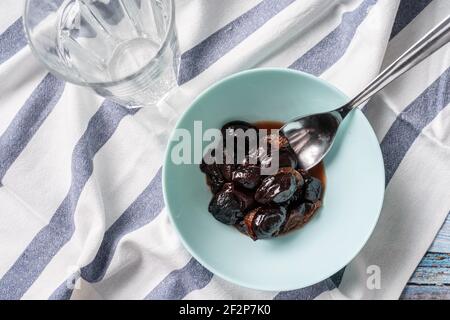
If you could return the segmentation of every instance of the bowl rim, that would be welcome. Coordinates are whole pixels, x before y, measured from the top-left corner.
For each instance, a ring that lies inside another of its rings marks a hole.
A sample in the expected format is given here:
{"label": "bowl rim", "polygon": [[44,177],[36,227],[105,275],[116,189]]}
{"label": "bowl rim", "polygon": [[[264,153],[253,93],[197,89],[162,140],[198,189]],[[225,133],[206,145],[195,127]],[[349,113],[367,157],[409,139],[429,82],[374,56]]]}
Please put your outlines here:
{"label": "bowl rim", "polygon": [[[164,200],[170,221],[176,232],[181,242],[188,252],[203,266],[215,275],[227,281],[247,288],[264,291],[288,291],[302,289],[318,283],[329,278],[347,266],[361,251],[373,233],[380,217],[385,195],[385,169],[383,157],[380,149],[378,162],[383,172],[380,186],[381,192],[381,198],[376,211],[377,215],[369,229],[365,238],[348,262],[338,268],[329,274],[322,276],[320,281],[311,281],[301,285],[282,286],[284,287],[270,285],[264,286],[255,285],[241,280],[237,280],[224,274],[212,266],[201,257],[196,252],[185,239],[173,217],[169,202],[167,201],[168,193],[166,181],[167,173],[167,168],[166,164],[170,159],[171,144],[174,138],[174,132],[173,130],[167,143],[164,159],[162,173],[162,187]],[[285,68],[269,67],[267,68],[256,68],[235,73],[224,78],[214,83],[202,91],[182,114],[176,123],[174,129],[179,127],[179,126],[193,109],[192,107],[200,100],[211,91],[227,82],[249,74],[271,72],[294,74],[304,77],[317,82],[327,87],[348,100],[349,99],[347,95],[330,83],[316,76],[301,71]],[[379,147],[379,144],[377,137],[372,127],[366,118],[370,130],[369,134]],[[359,112],[363,114],[359,108]]]}

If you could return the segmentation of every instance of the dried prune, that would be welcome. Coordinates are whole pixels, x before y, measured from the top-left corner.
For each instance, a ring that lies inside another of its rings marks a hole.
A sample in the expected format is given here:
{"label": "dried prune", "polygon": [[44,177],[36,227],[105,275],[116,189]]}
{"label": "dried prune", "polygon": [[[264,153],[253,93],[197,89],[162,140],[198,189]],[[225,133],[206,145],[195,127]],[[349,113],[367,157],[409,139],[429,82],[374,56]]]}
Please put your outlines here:
{"label": "dried prune", "polygon": [[294,152],[289,148],[284,149],[280,150],[279,162],[279,166],[282,167],[288,167],[297,168],[298,166],[298,159]]}
{"label": "dried prune", "polygon": [[249,123],[244,121],[232,121],[227,123],[222,127],[221,131],[224,138],[228,135],[232,135],[236,137],[235,134],[238,129],[240,129],[244,131],[244,132],[249,129],[253,129],[256,130],[256,127]]}
{"label": "dried prune", "polygon": [[265,239],[273,237],[279,234],[284,223],[286,218],[286,210],[284,207],[276,205],[270,205],[268,206],[260,207],[252,211],[244,217],[244,222],[247,228],[247,232],[253,240],[261,239]]}
{"label": "dried prune", "polygon": [[305,200],[311,202],[315,202],[321,198],[322,194],[322,184],[320,180],[314,177],[308,177],[306,180],[306,185],[304,188],[304,196],[303,196]]}
{"label": "dried prune", "polygon": [[300,171],[298,171],[291,167],[282,167],[284,168],[280,168],[278,172],[281,173],[289,173],[293,175],[295,177],[297,185],[297,189],[301,189],[304,186],[305,180],[303,176]]}
{"label": "dried prune", "polygon": [[304,202],[302,196],[303,198],[303,194],[302,189],[297,189],[296,191],[289,200],[281,204],[285,207],[288,208],[295,206],[296,206],[303,202]]}
{"label": "dried prune", "polygon": [[260,167],[255,165],[242,165],[233,172],[232,177],[232,181],[239,184],[248,189],[253,189],[257,187],[260,182],[261,178],[260,173]]}
{"label": "dried prune", "polygon": [[[232,178],[232,173],[236,168],[237,166],[233,164],[222,164],[223,159],[216,159],[216,153],[217,147],[206,154],[202,160],[200,167],[201,171],[207,175],[207,181],[210,186],[213,193],[217,193],[222,187],[225,182],[231,182]],[[219,160],[222,162],[219,163],[215,163]]]}
{"label": "dried prune", "polygon": [[[229,155],[233,150],[234,158],[233,156],[234,163],[242,163],[247,155],[253,150],[257,147],[258,140],[257,131],[256,127],[246,122],[242,121],[233,121],[226,124],[222,127],[223,142],[225,145],[225,150]],[[233,148],[227,144],[229,141],[233,141]]]}
{"label": "dried prune", "polygon": [[260,158],[261,148],[257,147],[252,147],[254,148],[250,149],[248,153],[240,164],[245,166],[248,165],[260,165]]}
{"label": "dried prune", "polygon": [[206,164],[204,161],[200,166],[201,171],[205,173],[207,177],[207,182],[211,189],[213,193],[217,193],[222,187],[225,182],[225,180],[218,165],[214,163],[212,164]]}
{"label": "dried prune", "polygon": [[222,165],[218,165],[223,176],[225,180],[229,182],[232,181],[233,172],[236,170],[237,166],[238,165],[232,164],[220,164]]}
{"label": "dried prune", "polygon": [[238,230],[242,233],[246,235],[250,235],[248,233],[247,227],[245,223],[245,217],[244,220],[239,221],[235,226],[237,229]]}
{"label": "dried prune", "polygon": [[284,226],[283,227],[283,232],[288,232],[302,225],[304,221],[305,217],[306,209],[306,204],[304,203],[300,203],[300,204],[289,210],[286,220],[286,222]]}
{"label": "dried prune", "polygon": [[224,188],[231,188],[231,191],[240,202],[240,207],[243,212],[252,208],[255,202],[253,196],[248,190],[242,189],[233,184],[229,183],[228,183],[224,185]]}
{"label": "dried prune", "polygon": [[269,151],[262,153],[259,158],[262,167],[269,168],[272,164],[274,156],[278,156],[278,167],[290,167],[294,168],[294,169],[298,167],[298,161],[297,157],[293,151],[289,148],[284,148],[280,150],[276,149],[269,149]]}
{"label": "dried prune", "polygon": [[225,184],[223,188],[213,197],[209,205],[208,211],[219,221],[225,224],[232,225],[236,224],[239,220],[243,219],[244,215],[242,208],[243,204],[241,199],[239,199],[233,191],[233,188],[229,184]]}
{"label": "dried prune", "polygon": [[260,203],[265,204],[271,202],[280,203],[288,201],[290,199],[297,189],[297,184],[295,176],[291,173],[280,172],[275,175],[266,177],[256,191],[255,196],[255,200]]}
{"label": "dried prune", "polygon": [[308,222],[314,215],[321,205],[321,201],[317,201],[314,203],[304,202],[292,207],[289,211],[286,220],[281,232],[285,233],[293,230],[302,226]]}
{"label": "dried prune", "polygon": [[256,208],[245,215],[243,220],[243,224],[245,227],[245,233],[249,235],[253,240],[256,240],[256,236],[253,230],[253,222],[256,215],[259,209],[260,208]]}

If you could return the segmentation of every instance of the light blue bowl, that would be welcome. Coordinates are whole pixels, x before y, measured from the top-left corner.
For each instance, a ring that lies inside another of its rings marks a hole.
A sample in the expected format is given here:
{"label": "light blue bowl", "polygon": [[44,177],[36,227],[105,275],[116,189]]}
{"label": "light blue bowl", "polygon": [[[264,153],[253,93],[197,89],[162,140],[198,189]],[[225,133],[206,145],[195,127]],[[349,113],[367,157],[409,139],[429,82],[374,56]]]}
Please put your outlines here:
{"label": "light blue bowl", "polygon": [[[375,227],[383,202],[385,180],[383,160],[377,139],[370,125],[362,113],[358,109],[345,120],[339,132],[335,145],[325,160],[327,182],[323,206],[313,219],[304,227],[287,235],[268,240],[253,241],[233,228],[216,221],[207,209],[212,195],[205,183],[205,177],[197,165],[175,165],[170,158],[172,148],[178,143],[173,140],[169,143],[163,173],[164,196],[173,224],[186,248],[201,264],[221,278],[249,288],[278,291],[297,289],[311,285],[327,278],[349,263],[363,247]],[[194,120],[203,120],[203,129],[219,128],[229,120],[244,120],[250,122],[265,120],[285,121],[306,114],[331,110],[349,100],[345,95],[329,84],[308,74],[285,69],[256,69],[234,75],[212,86],[199,96],[178,122],[177,128],[184,128],[192,132]]]}

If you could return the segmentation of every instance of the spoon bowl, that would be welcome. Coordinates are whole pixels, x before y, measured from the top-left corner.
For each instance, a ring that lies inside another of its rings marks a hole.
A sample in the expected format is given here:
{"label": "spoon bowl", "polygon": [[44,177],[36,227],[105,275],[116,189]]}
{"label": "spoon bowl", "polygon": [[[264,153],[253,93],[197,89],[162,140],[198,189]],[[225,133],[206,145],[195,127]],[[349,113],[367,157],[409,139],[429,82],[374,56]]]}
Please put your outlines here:
{"label": "spoon bowl", "polygon": [[325,113],[314,114],[296,119],[283,126],[281,130],[283,135],[287,138],[298,158],[299,166],[305,170],[309,170],[322,160],[330,150],[334,140],[334,138],[343,119],[338,112],[327,112]]}

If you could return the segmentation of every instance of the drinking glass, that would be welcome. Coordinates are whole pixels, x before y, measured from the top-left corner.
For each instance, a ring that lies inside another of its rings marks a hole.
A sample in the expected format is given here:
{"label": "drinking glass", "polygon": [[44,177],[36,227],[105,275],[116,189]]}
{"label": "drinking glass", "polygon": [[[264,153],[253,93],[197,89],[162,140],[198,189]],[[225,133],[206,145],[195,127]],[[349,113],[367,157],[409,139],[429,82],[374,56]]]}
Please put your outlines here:
{"label": "drinking glass", "polygon": [[101,95],[129,107],[143,106],[155,104],[172,88],[176,85],[180,57],[175,26],[174,0],[27,0],[25,8],[24,24],[28,40],[34,54],[49,68],[51,72],[69,82],[91,88]]}

